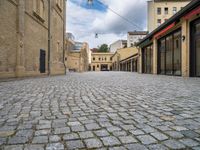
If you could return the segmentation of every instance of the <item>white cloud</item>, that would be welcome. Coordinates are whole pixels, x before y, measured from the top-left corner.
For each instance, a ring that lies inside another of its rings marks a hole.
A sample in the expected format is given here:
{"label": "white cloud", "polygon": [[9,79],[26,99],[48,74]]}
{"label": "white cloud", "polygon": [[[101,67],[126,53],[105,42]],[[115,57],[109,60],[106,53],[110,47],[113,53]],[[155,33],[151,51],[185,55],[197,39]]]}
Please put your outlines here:
{"label": "white cloud", "polygon": [[[69,0],[67,5],[67,32],[72,32],[76,38],[77,41],[85,41],[89,43],[90,47],[91,48],[96,47],[101,44],[105,43],[110,44],[115,41],[119,39],[123,39],[126,38],[126,33],[133,30],[137,30],[139,29],[122,19],[111,11],[107,9],[107,12],[103,12],[95,10],[83,8],[73,3]],[[102,2],[124,17],[129,19],[133,24],[137,24],[139,26],[143,29],[146,29],[146,0],[101,0]],[[97,40],[95,37],[95,33],[99,33],[99,37]],[[80,0],[81,3],[82,0]]]}

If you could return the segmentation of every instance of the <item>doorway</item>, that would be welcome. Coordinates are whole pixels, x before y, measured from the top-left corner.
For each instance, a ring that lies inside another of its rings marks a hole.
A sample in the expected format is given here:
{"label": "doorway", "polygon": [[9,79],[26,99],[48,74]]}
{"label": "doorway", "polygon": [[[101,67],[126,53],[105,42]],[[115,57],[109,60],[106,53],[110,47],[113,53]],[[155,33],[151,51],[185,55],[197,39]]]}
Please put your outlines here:
{"label": "doorway", "polygon": [[190,53],[190,76],[195,77],[200,77],[200,19],[198,19],[191,23],[191,36]]}
{"label": "doorway", "polygon": [[101,71],[108,71],[108,65],[104,64],[102,64],[101,67]]}
{"label": "doorway", "polygon": [[45,50],[40,50],[40,73],[45,73],[46,70],[45,63],[46,54]]}

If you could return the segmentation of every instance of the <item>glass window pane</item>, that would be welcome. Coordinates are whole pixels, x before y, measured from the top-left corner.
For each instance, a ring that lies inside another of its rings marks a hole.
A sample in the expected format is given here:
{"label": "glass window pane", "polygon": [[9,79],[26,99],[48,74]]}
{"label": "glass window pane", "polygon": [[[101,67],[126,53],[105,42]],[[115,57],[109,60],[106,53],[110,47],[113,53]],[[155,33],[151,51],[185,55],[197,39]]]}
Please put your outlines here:
{"label": "glass window pane", "polygon": [[174,65],[174,74],[177,75],[181,75],[181,33],[180,31],[174,34],[174,63],[173,61]]}
{"label": "glass window pane", "polygon": [[160,45],[159,49],[160,55],[160,74],[165,74],[165,39],[164,39],[160,41]]}
{"label": "glass window pane", "polygon": [[172,75],[173,71],[172,70],[172,56],[173,52],[172,54],[173,50],[173,39],[172,34],[170,37],[169,35],[166,39],[166,74],[171,75]]}
{"label": "glass window pane", "polygon": [[200,39],[199,37],[196,41],[196,76],[200,76]]}

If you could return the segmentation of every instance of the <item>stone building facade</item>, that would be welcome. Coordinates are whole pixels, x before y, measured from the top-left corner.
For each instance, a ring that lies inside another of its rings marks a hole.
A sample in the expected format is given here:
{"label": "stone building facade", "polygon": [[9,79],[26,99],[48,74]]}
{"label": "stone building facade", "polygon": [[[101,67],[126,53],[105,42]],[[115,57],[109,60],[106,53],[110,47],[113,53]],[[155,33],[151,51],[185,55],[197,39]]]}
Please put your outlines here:
{"label": "stone building facade", "polygon": [[91,71],[112,71],[112,57],[114,53],[93,53],[92,51],[91,56]]}
{"label": "stone building facade", "polygon": [[192,1],[190,0],[152,0],[148,1],[148,15],[147,13],[148,19],[148,27],[147,27],[149,32],[151,32],[167,20],[179,11],[190,2]]}
{"label": "stone building facade", "polygon": [[150,33],[141,41],[137,44],[139,47],[139,63],[140,61],[139,72],[142,73],[150,73],[155,74],[168,75],[188,77],[200,77],[200,16],[199,18],[200,10],[200,0],[193,0],[179,12],[170,18],[163,24]]}
{"label": "stone building facade", "polygon": [[1,19],[0,28],[0,78],[21,77],[47,75],[47,74],[51,75],[64,74],[65,72],[64,57],[64,53],[65,21],[66,9],[65,0],[0,0],[0,21]]}
{"label": "stone building facade", "polygon": [[[66,50],[68,51],[66,58],[67,56],[66,66],[69,71],[80,72],[84,72],[88,71],[89,65],[89,45],[85,42],[81,44],[79,43],[81,42],[75,42],[79,44],[76,47],[74,44],[74,48],[76,49],[70,49]],[[70,42],[66,42],[69,44],[73,44]],[[68,47],[70,45],[66,46]]]}

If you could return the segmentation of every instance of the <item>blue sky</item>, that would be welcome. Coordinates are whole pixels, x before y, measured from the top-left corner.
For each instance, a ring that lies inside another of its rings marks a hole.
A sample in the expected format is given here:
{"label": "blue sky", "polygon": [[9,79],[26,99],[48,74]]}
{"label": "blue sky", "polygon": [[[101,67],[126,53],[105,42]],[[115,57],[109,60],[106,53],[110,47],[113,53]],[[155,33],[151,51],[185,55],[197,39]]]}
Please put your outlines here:
{"label": "blue sky", "polygon": [[87,0],[68,0],[75,4],[83,8],[87,9],[91,9],[96,10],[102,12],[106,12],[107,10],[107,5],[103,4],[105,5],[100,4],[98,1],[99,0],[93,0],[93,2],[90,6],[90,4],[88,4]]}

